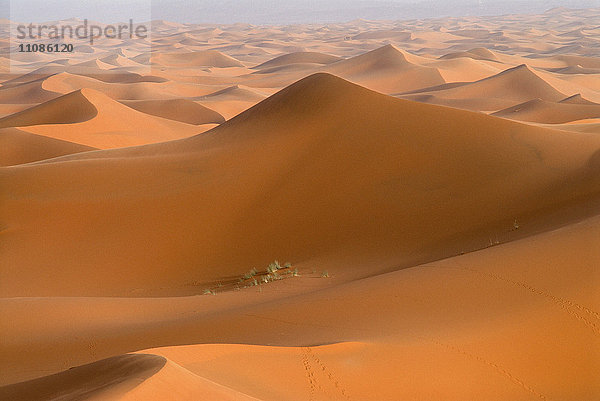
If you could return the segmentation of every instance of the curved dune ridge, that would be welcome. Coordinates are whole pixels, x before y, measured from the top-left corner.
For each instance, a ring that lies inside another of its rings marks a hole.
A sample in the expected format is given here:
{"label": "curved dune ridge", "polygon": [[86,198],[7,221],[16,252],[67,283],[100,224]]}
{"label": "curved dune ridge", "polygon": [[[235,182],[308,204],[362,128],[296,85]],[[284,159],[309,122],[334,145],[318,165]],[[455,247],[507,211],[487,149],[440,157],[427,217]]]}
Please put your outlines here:
{"label": "curved dune ridge", "polygon": [[267,96],[256,89],[242,85],[234,85],[200,97],[194,98],[194,100],[198,101],[210,108],[220,113],[225,119],[229,119],[235,116],[259,102],[265,99]]}
{"label": "curved dune ridge", "polygon": [[315,52],[295,52],[293,53],[285,54],[274,58],[253,68],[260,69],[276,67],[292,64],[300,64],[304,63],[319,64],[330,64],[341,60],[342,58],[327,54]]}
{"label": "curved dune ridge", "polygon": [[91,102],[88,98],[90,91],[86,89],[82,89],[43,103],[33,107],[0,119],[0,128],[13,127],[20,127],[44,124],[64,124],[84,122],[92,119],[97,116],[98,110]]}
{"label": "curved dune ridge", "polygon": [[120,102],[138,111],[160,117],[195,125],[206,124],[219,124],[225,121],[224,117],[220,114],[202,105],[190,100],[184,99],[173,99],[169,100],[153,100],[131,101],[122,101]]}
{"label": "curved dune ridge", "polygon": [[173,53],[164,53],[153,55],[152,62],[160,65],[186,67],[215,67],[219,68],[234,67],[243,67],[243,64],[239,61],[216,50],[205,50],[205,51]]}
{"label": "curved dune ridge", "polygon": [[498,111],[508,107],[514,106],[515,101],[524,102],[538,98],[546,101],[557,102],[567,97],[538,75],[527,65],[523,64],[516,67],[511,68],[489,77],[473,82],[460,83],[460,82],[446,84],[435,87],[421,89],[398,95],[408,99],[441,104],[461,108],[483,111]]}
{"label": "curved dune ridge", "polygon": [[[522,121],[537,122],[551,124],[558,124],[585,119],[600,118],[600,104],[586,104],[576,99],[568,98],[572,101],[566,99],[558,103],[546,101],[538,98],[497,112],[492,114],[495,116],[519,120]],[[579,102],[581,103],[571,103],[571,101]]]}
{"label": "curved dune ridge", "polygon": [[358,56],[329,65],[324,71],[344,78],[374,90],[386,93],[392,93],[411,90],[417,88],[445,84],[444,80],[437,69],[414,64],[407,60],[407,55],[391,44],[382,47]]}
{"label": "curved dune ridge", "polygon": [[0,129],[0,166],[8,166],[33,162],[85,151],[94,150],[94,148],[78,144],[32,134],[13,128]]}
{"label": "curved dune ridge", "polygon": [[473,82],[479,80],[492,76],[502,71],[503,67],[501,64],[496,65],[469,58],[454,58],[450,59],[437,60],[431,65],[436,67],[446,82],[455,83]]}
{"label": "curved dune ridge", "polygon": [[[243,273],[249,266],[262,265],[274,255],[285,255],[294,261],[327,266],[342,275],[347,273],[338,260],[354,260],[363,276],[387,269],[404,267],[488,245],[490,235],[510,238],[514,218],[530,219],[532,228],[541,223],[536,216],[572,202],[586,202],[598,185],[593,165],[585,167],[600,139],[583,135],[573,142],[573,133],[553,132],[479,114],[399,100],[375,93],[328,74],[316,74],[296,83],[208,133],[165,145],[94,155],[94,161],[82,156],[75,174],[71,164],[53,163],[4,173],[4,185],[12,194],[11,213],[1,217],[10,227],[28,207],[16,194],[33,190],[59,192],[66,197],[77,196],[78,204],[56,220],[51,204],[42,204],[34,229],[45,238],[43,256],[31,250],[42,245],[33,238],[20,240],[30,230],[21,224],[19,238],[7,233],[5,240],[12,243],[2,259],[2,292],[13,296],[66,294],[125,295],[136,287],[148,292],[172,294],[195,289],[186,286],[190,281],[207,282]],[[75,264],[59,256],[84,224],[90,241],[79,245]],[[102,227],[123,227],[111,234],[111,253],[97,259],[97,244],[106,228],[94,227],[101,222]],[[136,198],[153,198],[153,202],[140,209],[139,203],[116,194],[135,190]],[[38,273],[41,265],[57,272],[52,279]],[[58,183],[66,170],[70,171],[69,183]],[[468,200],[455,195],[463,191],[470,194]],[[230,243],[236,243],[236,253],[230,253]],[[95,216],[94,222],[85,217],[91,213]],[[319,221],[319,234],[312,230]],[[295,229],[281,232],[281,226]],[[131,158],[124,155],[148,155]]]}
{"label": "curved dune ridge", "polygon": [[105,62],[101,60],[95,59],[94,59],[87,61],[73,64],[74,67],[91,67],[95,69],[102,70],[109,70],[115,67],[114,66],[114,65]]}
{"label": "curved dune ridge", "polygon": [[144,380],[160,371],[167,362],[165,358],[155,355],[138,355],[118,356],[75,368],[61,373],[30,381],[0,388],[0,395],[4,399],[10,399],[15,401],[38,400],[56,400],[58,396],[63,399],[99,399],[100,396],[105,396],[101,399],[120,399],[120,397],[111,397],[110,393],[116,388],[125,393],[137,386],[140,380]]}
{"label": "curved dune ridge", "polygon": [[472,58],[473,59],[478,60],[499,61],[498,58],[494,52],[488,49],[484,48],[474,48],[467,51],[450,53],[442,56],[441,55],[440,59],[468,58]]}
{"label": "curved dune ridge", "polygon": [[79,366],[54,375],[0,388],[0,397],[14,401],[28,401],[34,399],[40,401],[48,401],[60,399],[83,399],[87,400],[94,399],[112,401],[126,401],[156,399],[175,399],[183,401],[192,401],[208,399],[218,401],[257,400],[241,393],[200,377],[161,356],[146,354],[129,354],[106,359],[83,366]]}
{"label": "curved dune ridge", "polygon": [[134,82],[129,82],[129,79],[135,79],[135,78],[118,74],[102,74],[94,77],[63,72],[48,77],[42,80],[41,87],[46,91],[51,91],[57,95],[64,94],[83,88],[93,89],[104,93],[111,98],[121,100],[154,100],[179,98],[183,96],[197,96],[206,94],[214,91],[214,87],[202,87],[201,85],[181,84],[160,79],[155,80],[151,79],[138,79]]}
{"label": "curved dune ridge", "polygon": [[0,102],[4,103],[21,104],[32,104],[44,102],[60,96],[62,94],[47,89],[43,87],[44,78],[43,78],[13,86],[0,87]]}
{"label": "curved dune ridge", "polygon": [[560,103],[572,104],[589,105],[599,105],[586,99],[580,94],[575,94],[560,101]]}
{"label": "curved dune ridge", "polygon": [[263,100],[265,96],[257,91],[249,87],[242,85],[234,85],[229,87],[219,90],[201,97],[201,99],[209,99],[232,100],[242,100],[252,102]]}
{"label": "curved dune ridge", "polygon": [[7,117],[0,119],[1,127],[20,127],[24,131],[61,140],[99,148],[123,147],[170,140],[186,137],[199,132],[199,127],[143,113],[126,106],[110,98],[101,92],[92,89],[84,88]]}

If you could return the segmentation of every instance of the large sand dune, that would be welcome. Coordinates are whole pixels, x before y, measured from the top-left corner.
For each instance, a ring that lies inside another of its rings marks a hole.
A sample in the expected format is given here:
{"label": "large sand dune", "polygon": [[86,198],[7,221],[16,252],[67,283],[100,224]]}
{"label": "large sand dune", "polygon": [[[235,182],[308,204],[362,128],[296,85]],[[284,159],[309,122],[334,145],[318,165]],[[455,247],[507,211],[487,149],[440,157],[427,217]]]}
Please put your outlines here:
{"label": "large sand dune", "polygon": [[596,401],[600,396],[600,300],[598,266],[600,262],[600,77],[598,9],[574,10],[557,8],[540,15],[513,15],[401,21],[360,20],[304,25],[199,24],[152,21],[153,36],[140,50],[131,39],[81,43],[71,54],[10,53],[6,29],[0,32],[0,400],[135,400],[388,401],[405,400],[460,401],[551,400]]}
{"label": "large sand dune", "polygon": [[460,83],[452,83],[410,92],[406,98],[417,100],[422,99],[427,102],[436,103],[474,110],[487,111],[493,111],[511,106],[518,102],[523,102],[535,99],[557,102],[568,96],[560,92],[539,76],[527,65],[523,64],[504,71],[500,73],[474,82]]}
{"label": "large sand dune", "polygon": [[[583,135],[574,142],[572,136],[518,124],[491,117],[395,99],[374,93],[327,74],[318,74],[298,82],[213,131],[171,145],[168,154],[161,154],[161,146],[133,151],[138,157],[127,159],[121,151],[105,159],[80,160],[78,172],[60,188],[57,179],[73,166],[60,162],[5,171],[5,188],[12,194],[4,224],[19,223],[19,236],[11,238],[9,228],[5,242],[12,243],[3,259],[3,293],[18,296],[69,294],[125,295],[134,289],[171,293],[193,281],[209,283],[222,277],[239,275],[252,266],[268,263],[269,258],[287,257],[297,263],[316,264],[343,271],[331,258],[341,257],[381,266],[365,268],[362,276],[483,247],[495,236],[510,238],[514,218],[531,220],[530,225],[539,229],[538,215],[576,201],[585,202],[597,189],[591,161],[599,139]],[[44,243],[18,239],[28,231],[21,216],[28,209],[15,194],[38,189],[78,197],[78,203],[56,221],[51,208],[61,204],[42,206],[34,225]],[[50,256],[51,252],[68,249],[74,234],[84,228],[89,231],[90,244],[80,243],[76,264]],[[107,230],[111,233],[111,254],[97,258],[97,243]],[[38,273],[41,267],[57,271],[51,279]],[[88,206],[80,186],[90,184]],[[131,203],[119,192],[137,193]],[[156,199],[141,209],[139,199]],[[314,249],[319,249],[326,258],[313,256]],[[43,254],[30,251],[41,246],[46,250]],[[456,197],[461,191],[470,193],[468,198]],[[357,253],[352,257],[345,251],[349,246]],[[113,232],[117,219],[122,229]],[[232,240],[237,252],[228,251]],[[312,232],[318,220],[320,233]],[[84,218],[93,210],[94,220]],[[11,274],[10,266],[21,266]],[[570,177],[568,185],[563,184],[566,175]],[[147,152],[153,157],[139,158]],[[239,210],[250,211],[240,217]],[[280,227],[292,227],[282,233]],[[322,128],[318,121],[328,121]]]}
{"label": "large sand dune", "polygon": [[326,71],[335,74],[372,89],[386,93],[395,93],[425,87],[437,85],[445,83],[438,70],[434,68],[421,66],[411,63],[403,52],[391,45],[383,47],[347,60],[341,61],[327,68]]}
{"label": "large sand dune", "polygon": [[[349,283],[318,292],[308,291],[304,295],[289,297],[289,289],[278,287],[205,297],[124,300],[112,298],[96,299],[23,299],[2,301],[3,313],[15,322],[5,329],[11,334],[13,351],[6,358],[13,361],[15,372],[27,365],[31,373],[45,369],[56,370],[77,363],[150,344],[200,342],[225,344],[145,350],[149,354],[161,355],[198,376],[260,399],[328,399],[344,393],[351,399],[395,400],[399,395],[410,399],[425,394],[435,399],[575,399],[592,400],[599,390],[594,371],[597,365],[598,317],[597,275],[593,272],[599,256],[589,245],[598,235],[598,217],[557,230],[441,261]],[[3,394],[23,393],[36,382],[1,388]],[[171,384],[147,380],[143,384],[162,395]],[[71,317],[71,329],[54,320],[44,324],[43,315]],[[37,366],[17,353],[25,347],[36,354]],[[279,368],[287,373],[274,382],[269,372]],[[105,375],[89,372],[85,380],[95,377],[110,384]],[[43,329],[52,336],[38,337],[30,328]],[[119,376],[122,380],[137,372],[132,368]],[[263,346],[225,345],[229,343],[251,343]],[[186,372],[179,373],[180,380],[187,384]],[[62,387],[72,386],[72,380],[64,379]],[[360,379],[366,375],[373,379],[367,383]],[[567,388],[556,377],[568,380]],[[90,321],[90,310],[98,320]],[[47,345],[62,343],[61,349]],[[104,360],[98,367],[112,363]],[[36,311],[28,315],[22,310]]]}

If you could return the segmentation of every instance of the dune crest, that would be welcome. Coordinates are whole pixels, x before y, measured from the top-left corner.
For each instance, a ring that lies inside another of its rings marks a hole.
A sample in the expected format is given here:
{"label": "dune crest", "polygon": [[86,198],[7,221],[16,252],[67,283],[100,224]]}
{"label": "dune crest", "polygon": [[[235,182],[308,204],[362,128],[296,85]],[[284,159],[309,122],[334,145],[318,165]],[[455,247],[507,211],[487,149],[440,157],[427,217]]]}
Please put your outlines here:
{"label": "dune crest", "polygon": [[98,110],[88,98],[94,96],[91,90],[86,89],[76,91],[14,114],[0,119],[0,128],[13,127],[19,127],[44,124],[61,124],[78,123],[90,120],[97,116]]}
{"label": "dune crest", "polygon": [[276,57],[253,68],[260,69],[269,68],[292,64],[306,63],[317,64],[330,64],[341,60],[340,58],[335,56],[316,52],[295,52]]}
{"label": "dune crest", "polygon": [[492,114],[495,116],[525,121],[552,124],[558,124],[587,119],[600,118],[600,105],[590,102],[584,103],[582,98],[576,98],[570,97],[557,103],[544,100],[537,98],[497,112]]}
{"label": "dune crest", "polygon": [[208,124],[219,124],[225,121],[224,117],[220,114],[202,105],[192,101],[184,99],[173,99],[169,100],[122,101],[120,102],[138,111],[160,117],[195,125]]}
{"label": "dune crest", "polygon": [[[0,123],[2,127],[21,127],[24,131],[61,140],[98,148],[105,148],[131,146],[176,139],[188,136],[203,130],[196,126],[143,113],[126,106],[112,99],[101,92],[86,87],[32,108],[1,119]],[[141,133],[140,128],[144,129]]]}
{"label": "dune crest", "polygon": [[329,65],[324,71],[344,78],[374,90],[386,93],[408,91],[417,87],[438,85],[446,83],[437,69],[411,63],[407,58],[406,53],[391,45],[387,45],[361,55]]}

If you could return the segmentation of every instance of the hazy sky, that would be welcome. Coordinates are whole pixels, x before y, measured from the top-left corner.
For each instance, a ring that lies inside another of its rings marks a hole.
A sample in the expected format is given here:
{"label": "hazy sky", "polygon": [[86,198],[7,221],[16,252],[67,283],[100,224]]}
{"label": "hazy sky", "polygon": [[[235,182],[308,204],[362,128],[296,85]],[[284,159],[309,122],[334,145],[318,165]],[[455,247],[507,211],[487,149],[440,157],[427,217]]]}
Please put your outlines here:
{"label": "hazy sky", "polygon": [[76,17],[105,22],[125,21],[131,18],[138,22],[154,19],[163,19],[182,22],[230,23],[243,22],[258,24],[283,24],[292,23],[346,21],[358,18],[373,19],[389,19],[400,20],[405,19],[468,15],[498,15],[510,13],[538,13],[557,6],[577,8],[600,7],[600,0],[401,0],[145,0],[60,0],[56,1],[42,0],[0,0],[0,9],[3,13],[2,17],[24,22],[47,21]]}

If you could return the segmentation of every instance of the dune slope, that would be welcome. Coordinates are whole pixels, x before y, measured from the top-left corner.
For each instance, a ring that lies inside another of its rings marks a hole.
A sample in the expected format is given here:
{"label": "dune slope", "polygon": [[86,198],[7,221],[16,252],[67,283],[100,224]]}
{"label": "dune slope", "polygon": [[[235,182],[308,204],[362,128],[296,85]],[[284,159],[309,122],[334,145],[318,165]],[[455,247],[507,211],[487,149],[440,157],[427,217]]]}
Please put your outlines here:
{"label": "dune slope", "polygon": [[[4,360],[11,363],[11,372],[35,372],[39,369],[61,370],[93,358],[81,350],[94,349],[95,358],[145,347],[173,344],[220,344],[151,349],[141,352],[161,356],[183,368],[174,372],[185,390],[189,382],[187,372],[235,391],[263,400],[281,400],[346,398],[376,401],[401,399],[470,400],[595,399],[600,390],[596,378],[600,350],[598,276],[595,271],[600,255],[593,245],[600,234],[598,216],[559,229],[460,256],[316,291],[310,290],[298,296],[289,296],[280,288],[265,287],[263,291],[247,290],[207,297],[126,300],[115,298],[91,299],[40,298],[1,300],[2,313],[14,321],[2,329],[12,340],[10,352],[3,351]],[[154,390],[161,400],[179,400],[177,391],[167,394],[171,381],[162,382],[158,372],[156,379],[144,381],[147,400]],[[71,317],[69,327],[56,320],[45,318],[62,315]],[[15,394],[27,392],[27,384],[7,387]],[[269,373],[274,370],[286,372],[275,381]],[[103,374],[96,380],[109,382]],[[45,336],[35,335],[43,327]],[[6,388],[0,388],[0,394],[7,394]]]}
{"label": "dune slope", "polygon": [[600,118],[600,105],[591,103],[587,104],[579,104],[569,100],[558,102],[551,102],[540,99],[536,99],[493,113],[493,115],[501,117],[524,121],[552,124],[559,124],[574,121],[587,119]]}
{"label": "dune slope", "polygon": [[20,127],[24,131],[39,135],[98,148],[109,148],[139,145],[148,143],[165,141],[190,136],[203,130],[196,126],[143,113],[126,106],[112,99],[101,92],[92,89],[84,88],[7,117],[0,119],[0,127]]}
{"label": "dune slope", "polygon": [[0,128],[13,127],[19,127],[46,124],[62,124],[77,123],[87,121],[97,116],[98,112],[96,108],[88,99],[82,90],[78,90],[68,94],[6,117],[0,119]]}
{"label": "dune slope", "polygon": [[185,99],[171,99],[169,100],[156,100],[134,101],[122,101],[122,103],[138,111],[164,118],[195,125],[206,124],[219,124],[225,121],[224,117],[215,111],[195,102]]}
{"label": "dune slope", "polygon": [[[348,279],[401,268],[489,245],[493,241],[515,238],[573,217],[563,208],[591,202],[600,187],[596,152],[600,149],[600,139],[594,136],[541,129],[475,113],[410,102],[381,95],[327,74],[317,74],[302,80],[206,134],[162,145],[101,152],[32,166],[1,170],[0,178],[5,189],[0,220],[3,224],[2,292],[8,296],[47,295],[128,295],[134,288],[157,294],[176,294],[195,290],[185,283],[205,283],[237,275],[275,259],[288,260],[308,269],[329,269]],[[83,229],[88,234],[75,250],[71,245]],[[31,196],[53,200],[32,204],[27,201]],[[522,220],[521,230],[513,231],[514,219]],[[55,272],[52,277],[40,273],[42,268]]]}
{"label": "dune slope", "polygon": [[420,89],[405,98],[446,105],[473,110],[496,111],[513,106],[518,102],[525,102],[538,98],[545,101],[556,102],[568,97],[551,85],[527,65],[523,64],[516,67],[510,68],[492,76],[474,82],[445,84],[437,87]]}
{"label": "dune slope", "polygon": [[0,166],[7,166],[33,162],[85,151],[94,150],[95,148],[73,143],[27,133],[14,128],[7,128],[5,129],[0,129]]}
{"label": "dune slope", "polygon": [[374,50],[327,66],[324,71],[344,78],[373,90],[385,93],[396,93],[431,86],[444,84],[445,82],[439,71],[431,67],[427,67],[412,63],[407,59],[407,55],[392,45],[387,45]]}

